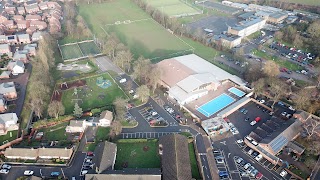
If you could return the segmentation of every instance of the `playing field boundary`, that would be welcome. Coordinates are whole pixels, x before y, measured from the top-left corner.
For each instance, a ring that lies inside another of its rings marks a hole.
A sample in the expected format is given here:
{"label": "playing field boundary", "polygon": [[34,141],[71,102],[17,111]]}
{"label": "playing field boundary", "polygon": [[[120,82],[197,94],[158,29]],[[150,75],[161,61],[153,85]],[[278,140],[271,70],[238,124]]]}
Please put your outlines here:
{"label": "playing field boundary", "polygon": [[131,20],[117,21],[115,21],[114,23],[108,24],[103,25],[105,26],[110,26],[121,25],[125,25],[137,22],[146,21],[151,19],[153,18],[144,18],[146,19]]}

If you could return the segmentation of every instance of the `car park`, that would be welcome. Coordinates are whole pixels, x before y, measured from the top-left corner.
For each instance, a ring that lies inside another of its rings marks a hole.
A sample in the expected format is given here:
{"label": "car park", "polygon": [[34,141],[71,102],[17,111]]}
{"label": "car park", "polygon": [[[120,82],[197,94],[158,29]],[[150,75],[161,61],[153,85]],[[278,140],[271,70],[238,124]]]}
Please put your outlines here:
{"label": "car park", "polygon": [[25,170],[24,173],[25,176],[32,176],[34,173],[34,171],[30,170]]}
{"label": "car park", "polygon": [[7,169],[1,169],[0,172],[0,174],[8,174],[9,172],[9,170]]}

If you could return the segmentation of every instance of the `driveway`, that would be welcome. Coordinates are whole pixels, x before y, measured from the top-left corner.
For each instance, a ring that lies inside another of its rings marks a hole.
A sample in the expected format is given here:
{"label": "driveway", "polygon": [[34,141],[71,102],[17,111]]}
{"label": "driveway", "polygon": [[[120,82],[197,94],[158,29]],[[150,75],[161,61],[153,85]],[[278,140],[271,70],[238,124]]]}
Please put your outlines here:
{"label": "driveway", "polygon": [[95,58],[95,62],[99,68],[102,72],[109,71],[113,71],[117,73],[118,74],[123,74],[123,72],[118,66],[114,65],[110,59],[106,56],[101,56],[103,57],[99,57]]}
{"label": "driveway", "polygon": [[21,87],[17,88],[18,94],[18,99],[11,102],[9,103],[13,103],[16,104],[16,108],[11,112],[15,112],[17,114],[18,118],[21,114],[24,103],[26,92],[26,90],[30,73],[32,69],[32,65],[30,64],[26,64],[26,69],[25,73],[18,76],[14,76],[13,78],[2,80],[0,80],[0,83],[9,82],[14,82],[20,84],[20,86]]}

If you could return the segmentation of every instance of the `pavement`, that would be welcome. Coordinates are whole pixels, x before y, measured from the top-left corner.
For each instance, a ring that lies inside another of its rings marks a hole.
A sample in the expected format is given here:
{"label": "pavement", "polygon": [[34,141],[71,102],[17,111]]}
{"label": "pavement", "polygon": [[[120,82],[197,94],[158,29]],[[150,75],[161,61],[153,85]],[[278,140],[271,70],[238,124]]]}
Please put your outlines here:
{"label": "pavement", "polygon": [[106,56],[103,56],[95,58],[95,62],[99,68],[102,72],[109,71],[111,70],[112,71],[116,72],[118,74],[123,74],[123,72],[118,66],[114,65],[110,59]]}

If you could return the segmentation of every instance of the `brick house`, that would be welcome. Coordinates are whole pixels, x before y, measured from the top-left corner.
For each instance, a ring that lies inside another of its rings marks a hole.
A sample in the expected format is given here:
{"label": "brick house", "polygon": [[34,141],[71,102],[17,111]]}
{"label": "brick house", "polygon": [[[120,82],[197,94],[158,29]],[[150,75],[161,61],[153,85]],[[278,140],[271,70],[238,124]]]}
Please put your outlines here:
{"label": "brick house", "polygon": [[37,27],[33,26],[35,27],[30,27],[30,23],[29,26],[26,31],[27,34],[31,35],[35,32],[37,31]]}
{"label": "brick house", "polygon": [[0,22],[1,24],[7,21],[8,20],[7,17],[6,17],[2,15],[0,15]]}
{"label": "brick house", "polygon": [[47,2],[40,2],[38,5],[40,9],[40,10],[44,10],[48,9],[48,7]]}
{"label": "brick house", "polygon": [[3,114],[0,114],[0,135],[4,135],[7,134],[8,131],[18,130],[19,126],[18,122],[18,118],[16,114],[17,113],[7,113]]}
{"label": "brick house", "polygon": [[[11,71],[3,71],[0,75],[0,79],[9,79],[11,74]],[[1,108],[1,107],[0,106],[0,108]]]}
{"label": "brick house", "polygon": [[14,15],[12,19],[15,21],[22,20],[24,20],[24,17],[21,15]]}
{"label": "brick house", "polygon": [[27,51],[29,56],[35,56],[36,55],[36,51],[37,45],[36,43],[32,44],[28,44],[23,47],[23,50]]}
{"label": "brick house", "polygon": [[41,16],[39,15],[26,15],[26,19],[24,20],[33,21],[40,21],[41,20]]}
{"label": "brick house", "polygon": [[7,103],[3,96],[1,94],[0,97],[0,112],[3,113],[7,111]]}
{"label": "brick house", "polygon": [[38,4],[37,1],[33,0],[29,1],[28,1],[24,3],[24,7],[25,6],[37,5]]}
{"label": "brick house", "polygon": [[31,21],[30,23],[30,27],[35,27],[39,30],[43,30],[47,28],[47,23],[42,21]]}
{"label": "brick house", "polygon": [[0,43],[6,43],[7,41],[6,40],[6,36],[4,35],[0,35]]}
{"label": "brick house", "polygon": [[9,44],[0,44],[0,54],[9,54],[10,51],[11,53],[10,48]]}
{"label": "brick house", "polygon": [[18,43],[17,36],[15,35],[9,35],[5,37],[7,38],[6,39],[7,43],[12,44],[17,44]]}
{"label": "brick house", "polygon": [[12,20],[8,20],[3,23],[3,24],[7,29],[11,29],[15,28],[14,21]]}
{"label": "brick house", "polygon": [[29,27],[30,26],[30,22],[25,20],[18,20],[20,21],[16,21],[17,28],[20,29],[25,29]]}
{"label": "brick house", "polygon": [[8,82],[4,83],[1,83],[0,86],[0,94],[2,94],[5,99],[8,100],[12,100],[17,98],[18,96],[17,97],[17,92],[15,87],[14,82]]}
{"label": "brick house", "polygon": [[15,61],[18,61],[19,60],[23,62],[24,63],[28,63],[28,60],[27,53],[25,53],[21,51],[16,51],[14,54],[12,59]]}
{"label": "brick house", "polygon": [[28,34],[18,34],[20,35],[16,35],[18,36],[18,40],[20,44],[27,44],[31,42],[30,39],[30,35]]}
{"label": "brick house", "polygon": [[5,11],[7,14],[14,15],[16,10],[16,7],[13,5],[9,5],[5,7]]}
{"label": "brick house", "polygon": [[61,10],[62,9],[60,5],[56,2],[47,2],[47,5],[49,9],[56,9]]}
{"label": "brick house", "polygon": [[26,14],[25,8],[23,7],[17,7],[17,11],[19,15],[23,15]]}
{"label": "brick house", "polygon": [[30,14],[33,14],[39,12],[40,10],[37,4],[33,4],[35,5],[25,6],[25,8],[26,12]]}

